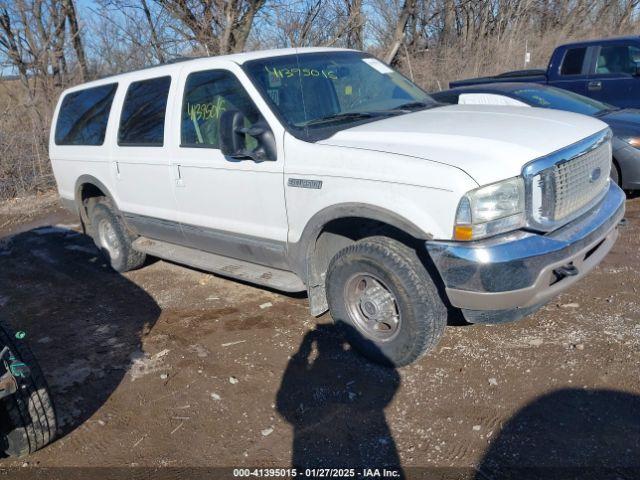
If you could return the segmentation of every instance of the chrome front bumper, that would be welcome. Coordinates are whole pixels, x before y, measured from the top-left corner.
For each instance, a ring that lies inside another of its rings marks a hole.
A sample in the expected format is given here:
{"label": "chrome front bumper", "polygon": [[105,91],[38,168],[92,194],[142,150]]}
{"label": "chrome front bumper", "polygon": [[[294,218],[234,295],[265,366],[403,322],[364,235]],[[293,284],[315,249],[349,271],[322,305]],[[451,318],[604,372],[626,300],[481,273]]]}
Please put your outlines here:
{"label": "chrome front bumper", "polygon": [[476,323],[493,323],[517,319],[533,311],[572,285],[594,268],[611,249],[618,236],[617,225],[623,217],[625,208],[625,195],[619,187],[611,183],[605,197],[587,213],[559,229],[547,234],[519,231],[476,242],[428,241],[426,247],[444,283],[448,297],[452,305],[461,309],[468,321]]}

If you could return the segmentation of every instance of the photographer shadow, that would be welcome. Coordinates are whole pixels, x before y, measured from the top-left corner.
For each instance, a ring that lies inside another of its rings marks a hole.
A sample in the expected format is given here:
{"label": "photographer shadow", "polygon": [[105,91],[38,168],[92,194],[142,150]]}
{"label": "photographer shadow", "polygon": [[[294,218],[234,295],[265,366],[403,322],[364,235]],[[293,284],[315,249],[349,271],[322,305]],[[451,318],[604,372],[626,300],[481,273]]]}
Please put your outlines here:
{"label": "photographer shadow", "polygon": [[281,416],[293,426],[292,466],[299,469],[314,468],[400,468],[400,461],[395,442],[385,418],[384,409],[391,401],[400,385],[400,376],[396,370],[371,363],[349,348],[340,329],[333,325],[322,324],[306,334],[298,350],[291,358],[282,379],[276,402],[277,409]]}
{"label": "photographer shadow", "polygon": [[476,480],[501,479],[533,480],[543,478],[551,480],[558,479],[630,480],[640,478],[640,396],[625,392],[609,390],[564,389],[541,396],[522,409],[505,424],[500,433],[489,448],[477,470]]}
{"label": "photographer shadow", "polygon": [[75,231],[59,227],[41,227],[0,240],[0,314],[14,329],[26,332],[26,338],[49,384],[52,399],[57,413],[58,437],[69,433],[81,425],[102,407],[125,377],[133,359],[142,356],[142,337],[152,328],[160,314],[160,308],[151,296],[124,276],[112,270],[106,263],[90,238]]}

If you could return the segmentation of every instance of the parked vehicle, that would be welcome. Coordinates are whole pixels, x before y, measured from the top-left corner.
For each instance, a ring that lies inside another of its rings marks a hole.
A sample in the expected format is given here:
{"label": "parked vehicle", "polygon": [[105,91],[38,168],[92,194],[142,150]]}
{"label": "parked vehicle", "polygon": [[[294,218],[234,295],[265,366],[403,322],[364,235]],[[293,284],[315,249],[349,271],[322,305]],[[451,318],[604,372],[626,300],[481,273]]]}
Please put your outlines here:
{"label": "parked vehicle", "polygon": [[6,455],[20,457],[32,453],[53,441],[56,434],[56,417],[46,381],[37,361],[26,344],[25,332],[14,332],[4,323],[0,321],[0,450]]}
{"label": "parked vehicle", "polygon": [[533,311],[581,278],[605,257],[617,238],[617,226],[624,213],[624,193],[608,179],[611,159],[611,132],[597,119],[561,111],[483,106],[442,106],[403,76],[366,53],[338,49],[287,49],[190,60],[128,73],[78,86],[64,92],[54,114],[49,151],[60,194],[118,272],[140,267],[148,254],[284,291],[307,291],[314,316],[329,310],[337,324],[347,324],[352,345],[383,364],[406,365],[436,345],[448,320],[448,308],[458,308],[470,322],[487,323],[513,320]]}
{"label": "parked vehicle", "polygon": [[517,83],[490,83],[475,86],[461,87],[430,94],[434,99],[445,104],[486,105],[505,105],[557,109],[591,116],[607,123],[612,130],[613,161],[611,171],[611,178],[624,189],[633,190],[640,189],[640,109],[623,109],[565,90],[539,84]]}
{"label": "parked vehicle", "polygon": [[622,108],[640,108],[640,36],[625,37],[577,42],[558,46],[552,55],[546,70],[529,70],[509,72],[500,75],[450,82],[450,88],[487,83],[504,82],[522,82],[546,84],[571,91]]}

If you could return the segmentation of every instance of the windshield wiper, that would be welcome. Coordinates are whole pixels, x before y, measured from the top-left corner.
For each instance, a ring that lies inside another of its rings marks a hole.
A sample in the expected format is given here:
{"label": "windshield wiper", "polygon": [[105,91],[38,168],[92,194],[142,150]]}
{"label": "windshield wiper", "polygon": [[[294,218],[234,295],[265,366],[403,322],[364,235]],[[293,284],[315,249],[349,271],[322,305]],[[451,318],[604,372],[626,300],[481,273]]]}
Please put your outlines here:
{"label": "windshield wiper", "polygon": [[438,105],[437,104],[433,104],[420,101],[414,101],[405,103],[393,108],[387,111],[412,111],[420,109],[431,108]]}
{"label": "windshield wiper", "polygon": [[342,113],[334,114],[323,117],[311,120],[301,125],[303,127],[328,123],[344,120],[355,120],[366,119],[376,117],[381,115],[380,113],[368,112],[346,112]]}
{"label": "windshield wiper", "polygon": [[414,111],[420,109],[432,108],[439,105],[436,103],[428,103],[416,101],[406,103],[394,108],[385,110],[377,111],[351,112],[346,112],[334,114],[311,120],[299,126],[304,127],[318,125],[346,120],[357,120],[381,117],[392,115],[395,113],[400,112]]}

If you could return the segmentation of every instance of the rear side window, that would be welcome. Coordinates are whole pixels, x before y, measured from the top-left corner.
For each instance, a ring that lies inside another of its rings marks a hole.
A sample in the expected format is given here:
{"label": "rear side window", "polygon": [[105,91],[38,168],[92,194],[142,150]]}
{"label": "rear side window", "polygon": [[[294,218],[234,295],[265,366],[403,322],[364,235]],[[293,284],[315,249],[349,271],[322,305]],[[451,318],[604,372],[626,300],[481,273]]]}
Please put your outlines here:
{"label": "rear side window", "polygon": [[70,93],[65,96],[61,105],[57,120],[55,132],[55,144],[60,145],[75,145],[98,146],[103,144],[111,106],[118,85],[114,83]]}
{"label": "rear side window", "polygon": [[586,47],[579,48],[575,48],[567,50],[561,67],[560,74],[563,75],[577,75],[582,73],[582,69],[585,56],[586,52]]}
{"label": "rear side window", "polygon": [[164,138],[164,128],[167,99],[171,80],[171,76],[166,76],[132,83],[129,87],[123,105],[118,134],[118,144],[122,146],[162,146]]}

